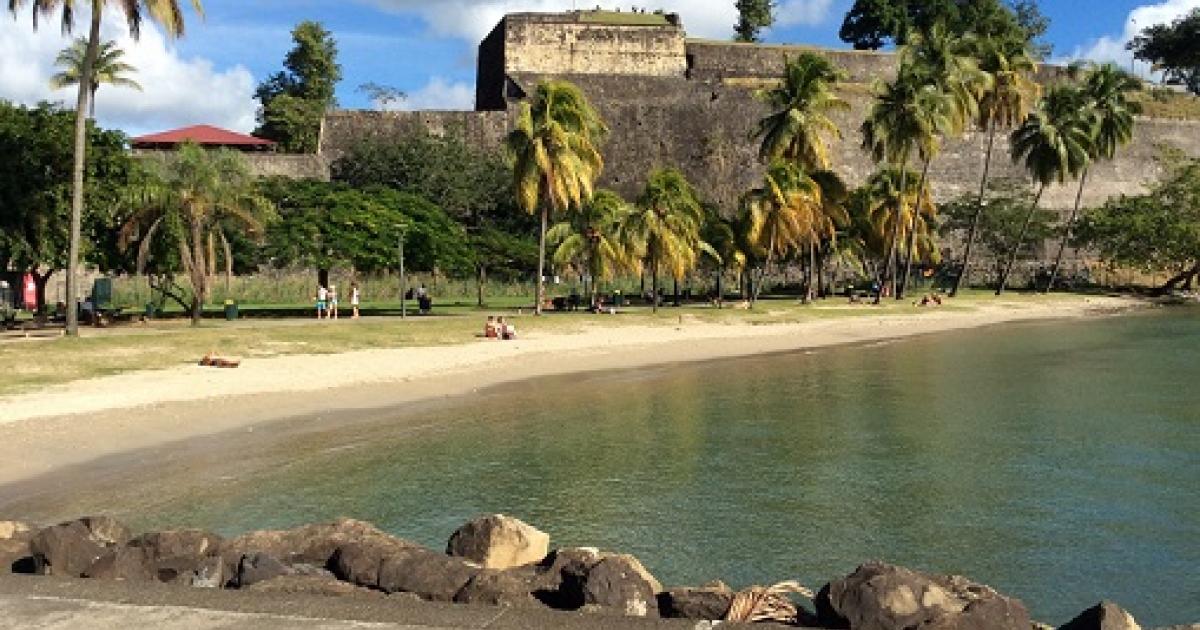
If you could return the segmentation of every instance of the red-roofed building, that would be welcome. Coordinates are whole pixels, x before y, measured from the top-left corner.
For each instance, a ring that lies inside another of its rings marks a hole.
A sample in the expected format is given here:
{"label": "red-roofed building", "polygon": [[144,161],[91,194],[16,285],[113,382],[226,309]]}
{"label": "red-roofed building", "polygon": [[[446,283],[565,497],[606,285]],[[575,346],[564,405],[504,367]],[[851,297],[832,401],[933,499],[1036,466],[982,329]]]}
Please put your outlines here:
{"label": "red-roofed building", "polygon": [[168,151],[177,149],[181,144],[189,141],[208,148],[226,148],[249,152],[274,150],[275,142],[207,125],[196,125],[178,129],[132,138],[132,148],[140,150],[157,150]]}

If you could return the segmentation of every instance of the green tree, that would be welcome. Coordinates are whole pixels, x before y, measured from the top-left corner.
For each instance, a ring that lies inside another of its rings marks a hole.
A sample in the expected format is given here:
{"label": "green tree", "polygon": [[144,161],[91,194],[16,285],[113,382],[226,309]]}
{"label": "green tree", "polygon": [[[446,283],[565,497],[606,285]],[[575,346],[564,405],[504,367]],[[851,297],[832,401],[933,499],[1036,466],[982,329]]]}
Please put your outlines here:
{"label": "green tree", "polygon": [[[125,52],[113,41],[106,41],[101,43],[93,68],[89,99],[89,117],[95,118],[95,95],[99,88],[103,84],[142,90],[140,84],[124,75],[137,71],[135,67],[122,61]],[[61,51],[56,59],[56,65],[63,69],[51,78],[50,83],[54,89],[78,85],[87,51],[87,40],[83,38],[76,38],[71,45]]]}
{"label": "green tree", "polygon": [[[78,336],[78,315],[75,305],[78,301],[78,265],[80,257],[82,221],[84,209],[87,128],[86,121],[94,69],[100,46],[100,27],[104,9],[113,5],[127,20],[131,34],[136,40],[139,36],[142,19],[146,16],[163,27],[168,36],[181,36],[184,30],[184,19],[179,0],[91,0],[88,43],[81,70],[76,105],[76,118],[74,134],[74,155],[72,179],[70,233],[68,248],[67,308],[66,335]],[[37,29],[39,16],[52,14],[60,10],[61,27],[64,32],[70,32],[74,28],[76,10],[83,3],[73,0],[8,0],[9,9],[14,15],[27,4],[32,6],[33,28]],[[202,14],[201,0],[191,0],[195,13]]]}
{"label": "green tree", "polygon": [[953,35],[972,34],[1000,39],[1025,45],[1041,37],[1048,27],[1048,22],[1033,0],[1016,0],[1008,2],[1001,0],[856,0],[847,13],[839,34],[842,41],[852,44],[856,49],[876,50],[888,44],[905,45],[915,33],[929,30],[936,23],[943,23]]}
{"label": "green tree", "polygon": [[762,30],[770,27],[774,22],[774,11],[776,4],[774,0],[736,0],[735,5],[738,10],[739,18],[735,28],[735,40],[741,42],[761,42],[760,34]]}
{"label": "green tree", "polygon": [[893,166],[886,166],[873,173],[861,190],[857,200],[864,223],[860,227],[867,250],[881,255],[895,247],[897,241],[906,243],[904,254],[909,255],[908,249],[912,249],[912,257],[936,263],[940,255],[937,245],[936,231],[937,225],[937,208],[927,187],[920,186],[913,172],[905,173]]}
{"label": "green tree", "polygon": [[122,229],[122,243],[127,246],[138,243],[139,252],[146,252],[155,239],[167,239],[169,248],[176,249],[181,266],[191,281],[192,293],[190,308],[193,326],[199,323],[203,306],[208,299],[209,279],[215,268],[214,242],[219,239],[226,254],[227,271],[233,267],[227,238],[223,229],[233,222],[251,234],[262,234],[265,222],[274,214],[271,203],[257,191],[255,180],[241,155],[228,150],[209,151],[191,143],[181,146],[178,153],[149,164],[153,176],[136,195],[134,209]]}
{"label": "green tree", "polygon": [[[38,288],[38,304],[45,305],[46,284],[52,275],[66,267],[69,238],[73,124],[74,113],[46,104],[31,108],[0,102],[0,269],[27,271],[33,275]],[[122,266],[111,238],[115,221],[113,210],[118,206],[134,165],[125,148],[127,140],[120,132],[102,130],[89,123],[86,171],[87,195],[92,201],[82,219],[82,227],[91,246],[83,251],[83,258],[107,270]]]}
{"label": "green tree", "polygon": [[974,54],[981,70],[989,76],[988,87],[980,98],[977,126],[986,131],[988,139],[975,216],[966,236],[962,263],[949,294],[955,297],[969,276],[973,250],[980,222],[986,209],[985,202],[996,135],[999,130],[1011,128],[1024,120],[1039,97],[1040,87],[1032,79],[1036,64],[1023,46],[1014,46],[1010,43],[994,37],[984,37],[973,40]]}
{"label": "green tree", "polygon": [[681,172],[672,167],[651,172],[645,188],[622,228],[624,242],[649,271],[652,280],[653,312],[658,310],[659,273],[665,269],[677,282],[696,266],[702,253],[718,256],[715,250],[701,239],[705,213],[694,189]]}
{"label": "green tree", "polygon": [[1137,268],[1147,272],[1166,272],[1171,276],[1159,289],[1165,293],[1186,284],[1190,289],[1200,272],[1200,161],[1192,160],[1172,167],[1171,174],[1160,184],[1144,195],[1126,196],[1110,200],[1101,207],[1090,211],[1081,218],[1077,231],[1077,243],[1099,252],[1101,258],[1112,265]]}
{"label": "green tree", "polygon": [[[1130,99],[1130,94],[1141,90],[1141,82],[1112,63],[1091,68],[1082,79],[1081,88],[1088,112],[1092,118],[1091,161],[1113,159],[1119,147],[1132,141],[1135,116],[1141,112],[1140,104]],[[1060,244],[1044,290],[1048,293],[1052,288],[1060,268],[1066,247],[1072,237],[1072,233],[1080,208],[1090,166],[1085,166],[1080,175],[1079,187],[1071,214],[1063,228]],[[1077,73],[1079,68],[1072,68]]]}
{"label": "green tree", "polygon": [[576,86],[566,81],[547,81],[539,84],[531,102],[522,103],[514,128],[506,138],[506,145],[512,164],[515,194],[519,207],[531,214],[540,212],[537,286],[535,312],[540,315],[545,298],[546,235],[551,212],[562,212],[581,208],[591,197],[595,182],[601,174],[604,164],[599,147],[608,130],[599,115]]}
{"label": "green tree", "polygon": [[620,232],[620,227],[630,212],[629,205],[617,193],[600,188],[578,212],[571,213],[567,219],[551,227],[547,234],[547,241],[555,246],[553,262],[561,268],[574,270],[579,277],[591,277],[590,292],[590,304],[596,303],[599,280],[611,280],[620,270],[632,268],[629,252]]}
{"label": "green tree", "polygon": [[254,132],[261,137],[276,141],[283,151],[299,153],[315,153],[318,148],[320,124],[325,112],[336,104],[335,89],[342,76],[342,69],[337,60],[337,46],[332,34],[317,22],[305,21],[298,24],[292,32],[294,47],[287,55],[284,62],[285,70],[275,73],[258,86],[256,96],[261,105],[259,116],[260,127]]}
{"label": "green tree", "polygon": [[[978,201],[975,195],[965,195],[942,206],[940,231],[943,235],[961,238],[970,230],[975,229],[977,242],[995,263],[993,274],[997,280],[1002,273],[1005,257],[1018,242],[1031,201],[1031,194],[1018,190],[1006,181],[997,186],[993,185],[992,193],[986,201],[985,213],[978,213]],[[1052,211],[1040,209],[1033,214],[1026,229],[1026,235],[1019,243],[1021,255],[1033,255],[1035,243],[1040,243],[1053,236],[1056,216]]]}
{"label": "green tree", "polygon": [[840,76],[838,69],[825,57],[812,53],[802,53],[793,59],[786,59],[783,80],[778,86],[758,93],[758,98],[766,104],[771,112],[758,122],[755,137],[761,139],[759,159],[768,164],[778,159],[794,161],[809,169],[828,169],[830,164],[828,137],[840,138],[839,126],[828,117],[834,110],[849,110],[849,104],[834,94],[834,87]]}
{"label": "green tree", "polygon": [[1169,82],[1184,85],[1191,93],[1200,96],[1200,44],[1200,8],[1194,8],[1190,13],[1177,19],[1169,25],[1159,24],[1146,28],[1128,44],[1128,49],[1134,52],[1136,58],[1152,64],[1157,69],[1163,71],[1165,79]]}
{"label": "green tree", "polygon": [[1024,167],[1037,187],[1037,192],[1026,216],[1022,229],[1010,249],[1008,260],[1000,277],[996,294],[1001,295],[1005,289],[1018,255],[1025,242],[1029,227],[1046,187],[1053,182],[1064,183],[1068,178],[1077,176],[1089,165],[1092,148],[1092,117],[1087,110],[1085,97],[1076,87],[1062,85],[1051,88],[1039,106],[1011,136],[1013,162],[1024,161]]}

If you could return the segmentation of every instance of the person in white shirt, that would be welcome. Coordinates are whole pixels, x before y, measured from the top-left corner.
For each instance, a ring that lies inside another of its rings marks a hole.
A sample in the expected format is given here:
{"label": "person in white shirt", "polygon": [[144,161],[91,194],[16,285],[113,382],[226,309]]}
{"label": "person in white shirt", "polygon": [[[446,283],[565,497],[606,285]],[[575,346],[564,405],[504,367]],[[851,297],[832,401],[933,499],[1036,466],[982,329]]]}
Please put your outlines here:
{"label": "person in white shirt", "polygon": [[359,319],[360,293],[357,283],[353,282],[350,289],[350,301],[352,309],[352,319]]}
{"label": "person in white shirt", "polygon": [[327,313],[326,308],[327,307],[328,293],[327,289],[319,284],[316,297],[316,316],[319,320],[325,318]]}

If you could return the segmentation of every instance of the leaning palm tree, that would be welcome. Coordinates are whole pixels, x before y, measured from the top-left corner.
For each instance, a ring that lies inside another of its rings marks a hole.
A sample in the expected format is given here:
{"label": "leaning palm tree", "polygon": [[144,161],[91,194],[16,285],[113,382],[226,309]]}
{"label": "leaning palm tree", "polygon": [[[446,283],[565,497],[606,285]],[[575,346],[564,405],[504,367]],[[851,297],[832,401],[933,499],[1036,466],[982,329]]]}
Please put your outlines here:
{"label": "leaning palm tree", "polygon": [[[1132,140],[1135,116],[1141,112],[1141,105],[1129,98],[1130,94],[1141,90],[1141,81],[1111,63],[1092,67],[1083,78],[1081,87],[1090,112],[1093,117],[1091,152],[1091,160],[1113,160],[1118,148]],[[1066,247],[1071,238],[1080,207],[1089,170],[1086,166],[1081,173],[1079,187],[1072,211],[1064,227],[1061,241],[1044,290],[1048,292],[1052,289],[1060,268]],[[1075,67],[1073,73],[1080,69]]]}
{"label": "leaning palm tree", "polygon": [[[137,71],[135,67],[123,61],[124,51],[113,41],[106,41],[101,43],[92,71],[93,78],[89,90],[89,117],[95,118],[95,95],[99,88],[103,84],[142,90],[140,84],[124,75]],[[55,89],[78,85],[87,51],[87,40],[83,38],[76,38],[71,45],[61,51],[55,62],[62,70],[54,75],[49,82]]]}
{"label": "leaning palm tree", "polygon": [[751,191],[744,198],[744,210],[748,220],[748,239],[761,251],[765,251],[766,258],[751,298],[752,306],[758,300],[766,273],[776,255],[786,256],[791,252],[817,242],[833,229],[826,229],[820,185],[800,166],[792,161],[777,160],[768,168],[762,187]]}
{"label": "leaning palm tree", "polygon": [[[937,89],[921,91],[916,103],[917,113],[927,119],[935,134],[920,145],[920,156],[923,161],[919,189],[924,190],[927,184],[930,164],[940,150],[943,138],[959,136],[971,120],[978,116],[980,98],[990,86],[991,77],[980,69],[968,52],[974,41],[972,36],[952,36],[942,23],[937,23],[930,28],[917,34],[901,52],[903,63],[923,82]],[[915,248],[912,240],[918,231],[914,225],[921,213],[912,213],[914,224],[908,230],[909,237],[901,279],[896,295],[897,299],[903,298],[909,281]]]}
{"label": "leaning palm tree", "polygon": [[840,71],[825,57],[812,53],[803,53],[792,59],[786,59],[783,79],[780,85],[758,93],[758,98],[768,106],[771,113],[760,121],[754,137],[761,138],[759,159],[768,164],[779,159],[795,161],[810,169],[829,169],[829,146],[827,137],[840,138],[839,126],[828,117],[835,110],[849,110],[849,104],[834,94],[834,86],[841,76]]}
{"label": "leaning palm tree", "polygon": [[653,311],[657,313],[659,271],[666,269],[677,281],[696,266],[703,252],[718,259],[718,253],[700,238],[705,214],[694,189],[681,172],[672,167],[653,172],[635,207],[622,226],[623,239],[648,269],[652,279]]}
{"label": "leaning palm tree", "polygon": [[515,189],[518,203],[524,210],[532,214],[540,211],[539,255],[535,313],[540,315],[545,298],[544,284],[547,231],[551,212],[561,212],[579,208],[591,198],[594,184],[601,174],[604,164],[599,147],[608,129],[578,87],[566,81],[550,80],[539,84],[531,102],[523,103],[513,128],[506,140],[506,146],[513,168]]}
{"label": "leaning palm tree", "polygon": [[547,232],[547,241],[555,245],[555,250],[552,256],[553,263],[562,268],[573,268],[580,277],[590,276],[590,303],[595,305],[599,280],[610,280],[617,272],[630,266],[627,249],[620,238],[619,228],[630,210],[628,204],[615,192],[602,189],[596,191],[591,200],[583,205],[580,211],[571,214],[568,219],[554,225]]}
{"label": "leaning palm tree", "polygon": [[1077,176],[1089,165],[1092,148],[1092,118],[1082,91],[1072,86],[1061,85],[1051,88],[1039,106],[1011,136],[1013,161],[1023,161],[1025,169],[1031,176],[1038,189],[1016,240],[1012,245],[1008,260],[1001,275],[995,295],[1001,295],[1005,289],[1017,257],[1045,189],[1052,182],[1064,183],[1068,177]]}
{"label": "leaning palm tree", "polygon": [[131,215],[121,229],[119,242],[123,249],[137,243],[139,273],[145,267],[148,255],[157,239],[168,239],[167,246],[177,251],[180,264],[192,283],[191,317],[193,325],[199,323],[203,305],[207,301],[212,264],[214,236],[224,244],[226,269],[231,268],[232,260],[225,228],[233,223],[253,235],[262,235],[264,221],[272,212],[271,204],[257,190],[256,181],[240,154],[226,150],[211,152],[192,144],[184,144],[175,156],[153,164],[149,179],[133,196]]}
{"label": "leaning palm tree", "polygon": [[[100,48],[100,28],[104,7],[114,6],[125,16],[132,36],[136,39],[140,36],[140,27],[145,16],[163,27],[168,36],[182,36],[185,26],[180,0],[92,0],[85,4],[85,0],[8,0],[9,9],[14,15],[26,5],[32,5],[33,27],[38,28],[39,16],[51,14],[61,9],[61,27],[66,32],[73,30],[77,10],[86,6],[90,11],[90,24],[87,48],[81,68],[76,107],[71,217],[68,250],[67,302],[66,335],[74,336],[78,335],[78,313],[75,305],[78,300],[78,269],[81,240],[81,227],[84,202],[84,178],[86,147],[86,117],[94,67]],[[202,0],[190,0],[195,12],[202,15]]]}
{"label": "leaning palm tree", "polygon": [[962,264],[949,295],[956,296],[969,274],[972,253],[985,205],[985,200],[995,139],[997,132],[1020,124],[1027,116],[1037,99],[1041,88],[1031,78],[1037,67],[1027,46],[1015,50],[1008,42],[993,37],[973,40],[974,54],[980,68],[990,76],[989,87],[983,94],[979,104],[978,127],[987,131],[988,139],[976,210],[970,225],[964,250]]}

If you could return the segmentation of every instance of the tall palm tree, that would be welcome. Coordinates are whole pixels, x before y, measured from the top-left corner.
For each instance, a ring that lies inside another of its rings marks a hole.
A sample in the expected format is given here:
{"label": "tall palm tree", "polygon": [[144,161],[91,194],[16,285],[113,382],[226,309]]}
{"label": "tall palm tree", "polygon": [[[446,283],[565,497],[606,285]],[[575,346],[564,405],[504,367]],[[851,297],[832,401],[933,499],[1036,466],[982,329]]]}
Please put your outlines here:
{"label": "tall palm tree", "polygon": [[[899,170],[899,189],[907,189],[905,180],[908,176],[908,164],[914,153],[922,157],[931,156],[935,152],[939,132],[945,124],[945,107],[936,103],[947,101],[948,97],[940,92],[936,86],[928,84],[911,66],[902,65],[897,77],[892,82],[876,86],[876,101],[862,126],[863,148],[869,152],[876,163],[886,163]],[[896,216],[878,281],[875,304],[881,300],[884,284],[890,277],[894,296],[896,284],[895,264],[899,237],[902,231],[899,217],[907,214],[906,197],[901,196],[899,205],[895,208]]]}
{"label": "tall palm tree", "polygon": [[744,199],[745,212],[748,218],[748,239],[761,251],[766,251],[766,258],[751,298],[751,304],[756,303],[761,291],[765,275],[776,255],[784,256],[820,240],[826,233],[832,233],[826,227],[820,185],[800,166],[793,161],[777,160],[768,168],[762,187],[749,192]]}
{"label": "tall palm tree", "polygon": [[[1141,105],[1129,98],[1130,94],[1141,90],[1141,81],[1111,63],[1092,67],[1083,78],[1081,88],[1093,119],[1091,153],[1091,160],[1112,160],[1118,148],[1132,140],[1135,116],[1141,112]],[[1080,175],[1079,187],[1072,211],[1065,225],[1061,241],[1044,291],[1049,292],[1053,286],[1059,271],[1066,247],[1071,237],[1075,225],[1090,167],[1085,167]],[[1077,73],[1079,68],[1071,68]]]}
{"label": "tall palm tree", "polygon": [[647,267],[652,278],[653,312],[657,313],[658,303],[659,272],[665,268],[677,281],[696,266],[702,253],[718,258],[717,252],[701,238],[705,214],[694,189],[681,172],[672,167],[653,172],[633,211],[623,225],[623,237]]}
{"label": "tall palm tree", "polygon": [[979,224],[985,208],[985,199],[995,138],[998,131],[1020,124],[1026,117],[1038,98],[1040,87],[1031,78],[1037,66],[1026,44],[1017,48],[1006,42],[991,37],[973,40],[974,54],[980,69],[990,76],[989,86],[980,99],[977,124],[980,129],[986,130],[988,138],[982,177],[975,212],[968,233],[961,268],[949,295],[956,296],[969,274],[972,252],[977,237]]}
{"label": "tall palm tree", "polygon": [[[965,128],[978,114],[979,101],[990,84],[990,76],[981,70],[968,52],[974,40],[972,36],[951,36],[943,23],[936,23],[929,29],[914,36],[908,45],[901,51],[902,63],[923,82],[937,89],[921,91],[916,102],[916,113],[926,119],[935,133],[919,145],[922,162],[919,190],[924,191],[927,184],[930,164],[940,151],[942,138],[959,136]],[[915,248],[913,241],[918,232],[915,223],[922,214],[915,211],[912,215],[913,224],[908,229],[909,239],[905,248],[905,262],[896,296],[897,300],[903,298],[909,281]]]}
{"label": "tall palm tree", "polygon": [[1032,218],[1048,185],[1053,182],[1064,183],[1067,178],[1079,175],[1090,163],[1093,121],[1082,92],[1073,86],[1062,85],[1051,88],[1039,106],[1011,136],[1013,161],[1022,161],[1038,189],[1001,276],[995,295],[1001,295],[1005,289],[1020,249],[1024,241]]}
{"label": "tall palm tree", "polygon": [[[99,53],[101,21],[104,7],[113,6],[123,14],[135,39],[139,38],[142,21],[146,17],[163,27],[168,36],[183,36],[185,24],[180,0],[61,0],[8,0],[9,9],[14,15],[27,5],[32,5],[33,27],[37,29],[40,15],[48,15],[61,8],[61,27],[65,33],[73,30],[77,10],[85,6],[90,9],[90,24],[87,47],[82,66],[76,104],[71,219],[68,254],[66,335],[74,336],[78,335],[78,269],[81,240],[81,225],[84,202],[84,178],[86,147],[86,119],[94,66]],[[190,0],[196,14],[203,15],[201,0]]]}
{"label": "tall palm tree", "polygon": [[783,80],[778,86],[759,92],[757,97],[769,107],[771,113],[759,122],[754,136],[761,139],[759,159],[768,164],[779,159],[794,161],[809,169],[829,169],[829,146],[827,137],[840,138],[839,126],[828,117],[833,111],[849,109],[849,104],[834,94],[834,86],[841,76],[840,71],[825,57],[812,53],[802,53],[793,59],[786,59]]}
{"label": "tall palm tree", "polygon": [[565,81],[550,80],[539,84],[532,101],[523,103],[513,129],[506,138],[506,147],[512,163],[517,201],[522,208],[532,214],[540,210],[539,255],[535,313],[541,315],[545,298],[544,283],[547,233],[550,214],[579,208],[591,198],[594,185],[601,173],[604,165],[599,146],[608,130],[598,114],[577,86]]}
{"label": "tall palm tree", "polygon": [[904,254],[909,255],[907,248],[911,248],[912,257],[936,262],[938,255],[936,232],[937,207],[928,188],[920,185],[912,172],[904,173],[895,167],[885,167],[872,174],[864,186],[857,202],[860,206],[857,212],[865,222],[862,227],[867,248],[876,252],[883,251],[890,245],[892,235],[898,233],[907,245]]}
{"label": "tall palm tree", "polygon": [[[106,41],[101,43],[92,71],[93,80],[90,87],[89,102],[89,117],[95,118],[95,95],[102,83],[142,91],[140,84],[124,75],[137,71],[135,67],[123,61],[124,52],[115,41]],[[74,40],[72,44],[61,51],[56,59],[56,65],[63,69],[51,78],[50,83],[53,88],[62,88],[78,84],[87,50],[87,40],[81,37]]]}
{"label": "tall palm tree", "polygon": [[182,146],[172,159],[154,163],[156,167],[141,190],[136,191],[133,211],[121,230],[119,241],[123,248],[138,243],[138,272],[145,266],[147,255],[156,239],[164,238],[174,240],[168,245],[177,248],[180,262],[193,287],[191,311],[193,325],[198,324],[209,290],[208,281],[214,267],[214,235],[224,244],[226,269],[232,264],[225,227],[235,223],[251,234],[262,235],[264,221],[272,212],[271,203],[257,191],[256,181],[240,154],[227,150],[209,151],[190,143]]}
{"label": "tall palm tree", "polygon": [[617,193],[603,189],[596,191],[591,200],[583,205],[580,211],[571,214],[568,219],[556,224],[548,230],[547,241],[556,246],[551,260],[560,267],[574,268],[580,276],[590,276],[591,280],[589,295],[591,304],[595,304],[599,280],[610,280],[617,272],[630,266],[628,251],[621,239],[619,228],[630,211],[628,204]]}

